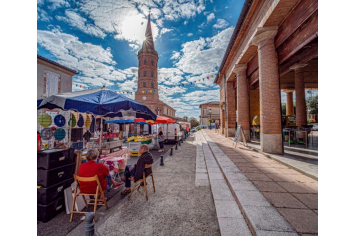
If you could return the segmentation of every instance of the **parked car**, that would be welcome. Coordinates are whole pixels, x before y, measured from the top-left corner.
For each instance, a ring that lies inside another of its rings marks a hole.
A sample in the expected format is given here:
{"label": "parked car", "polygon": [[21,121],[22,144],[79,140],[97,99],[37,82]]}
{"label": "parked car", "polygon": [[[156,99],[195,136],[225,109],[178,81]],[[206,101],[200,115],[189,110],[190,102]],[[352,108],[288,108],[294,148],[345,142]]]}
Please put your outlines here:
{"label": "parked car", "polygon": [[194,128],[190,131],[195,132],[199,131],[196,129],[198,128]]}
{"label": "parked car", "polygon": [[312,128],[313,131],[318,131],[318,124],[314,124]]}

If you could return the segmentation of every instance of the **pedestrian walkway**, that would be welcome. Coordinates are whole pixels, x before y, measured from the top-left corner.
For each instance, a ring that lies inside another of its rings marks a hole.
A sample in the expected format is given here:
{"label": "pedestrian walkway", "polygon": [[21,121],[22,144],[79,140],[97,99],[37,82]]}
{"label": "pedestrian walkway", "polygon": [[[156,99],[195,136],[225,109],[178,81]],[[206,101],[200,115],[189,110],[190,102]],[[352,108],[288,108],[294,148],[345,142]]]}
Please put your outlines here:
{"label": "pedestrian walkway", "polygon": [[277,235],[296,235],[294,230],[300,234],[317,235],[318,231],[318,182],[315,180],[291,168],[239,144],[235,147],[233,141],[209,130],[204,130],[200,132],[206,139],[215,157],[234,196],[247,222],[254,233],[258,235],[267,235],[271,231],[275,231],[273,235],[281,233]]}
{"label": "pedestrian walkway", "polygon": [[[318,150],[312,149],[308,149],[297,147],[290,146],[284,145],[284,155],[275,154],[271,154],[263,153],[264,155],[288,166],[318,181]],[[248,143],[248,146],[255,151],[260,152],[261,147],[260,146],[260,142],[253,141]],[[228,137],[232,142],[234,139],[233,137]],[[222,135],[218,134],[222,137]]]}
{"label": "pedestrian walkway", "polygon": [[194,142],[194,137],[189,137],[178,149],[174,151],[172,156],[167,156],[164,162],[164,166],[156,165],[153,170],[155,180],[156,192],[153,193],[151,181],[147,181],[150,189],[148,202],[142,192],[141,193],[135,192],[130,199],[127,198],[118,205],[110,209],[113,213],[105,219],[99,221],[96,226],[97,232],[101,235],[215,235],[220,235],[219,225],[215,209],[211,190],[209,185],[196,187],[196,145]]}

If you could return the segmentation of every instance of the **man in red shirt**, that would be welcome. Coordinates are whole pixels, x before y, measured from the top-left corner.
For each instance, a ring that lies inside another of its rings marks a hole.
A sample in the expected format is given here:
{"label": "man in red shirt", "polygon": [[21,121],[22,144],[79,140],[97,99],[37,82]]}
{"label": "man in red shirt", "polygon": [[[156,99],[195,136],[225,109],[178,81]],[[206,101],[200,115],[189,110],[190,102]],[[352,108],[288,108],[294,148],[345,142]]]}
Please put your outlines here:
{"label": "man in red shirt", "polygon": [[[99,153],[96,149],[94,150],[89,150],[86,156],[87,160],[87,162],[80,165],[79,169],[78,176],[83,177],[93,177],[96,175],[98,176],[102,189],[104,192],[107,188],[108,184],[107,180],[112,182],[115,189],[122,185],[124,183],[118,183],[111,179],[111,176],[109,175],[109,171],[108,167],[101,163],[96,163],[97,158],[99,154]],[[80,191],[83,193],[96,193],[97,183],[94,181],[90,182],[84,182],[80,183]]]}

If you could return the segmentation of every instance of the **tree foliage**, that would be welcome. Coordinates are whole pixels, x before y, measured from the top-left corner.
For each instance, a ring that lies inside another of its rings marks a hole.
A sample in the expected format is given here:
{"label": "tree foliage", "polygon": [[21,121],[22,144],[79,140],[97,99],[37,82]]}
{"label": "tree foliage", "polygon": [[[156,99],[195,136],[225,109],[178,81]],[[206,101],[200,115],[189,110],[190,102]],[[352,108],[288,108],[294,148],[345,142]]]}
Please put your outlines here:
{"label": "tree foliage", "polygon": [[189,120],[190,123],[192,128],[195,127],[199,125],[199,123],[194,117],[190,117]]}
{"label": "tree foliage", "polygon": [[309,97],[306,102],[307,108],[309,112],[309,114],[316,114],[317,116],[318,112],[318,95],[317,95],[313,97]]}
{"label": "tree foliage", "polygon": [[282,103],[282,115],[286,115],[286,103]]}

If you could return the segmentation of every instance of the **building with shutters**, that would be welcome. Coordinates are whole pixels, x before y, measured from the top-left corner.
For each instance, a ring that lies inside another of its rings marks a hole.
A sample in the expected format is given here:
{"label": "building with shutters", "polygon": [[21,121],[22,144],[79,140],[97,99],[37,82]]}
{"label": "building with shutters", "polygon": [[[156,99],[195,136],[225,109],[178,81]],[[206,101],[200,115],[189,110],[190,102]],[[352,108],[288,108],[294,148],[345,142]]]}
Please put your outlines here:
{"label": "building with shutters", "polygon": [[37,99],[44,98],[56,94],[68,92],[72,92],[72,76],[78,74],[78,72],[46,58],[39,55],[37,55]]}

